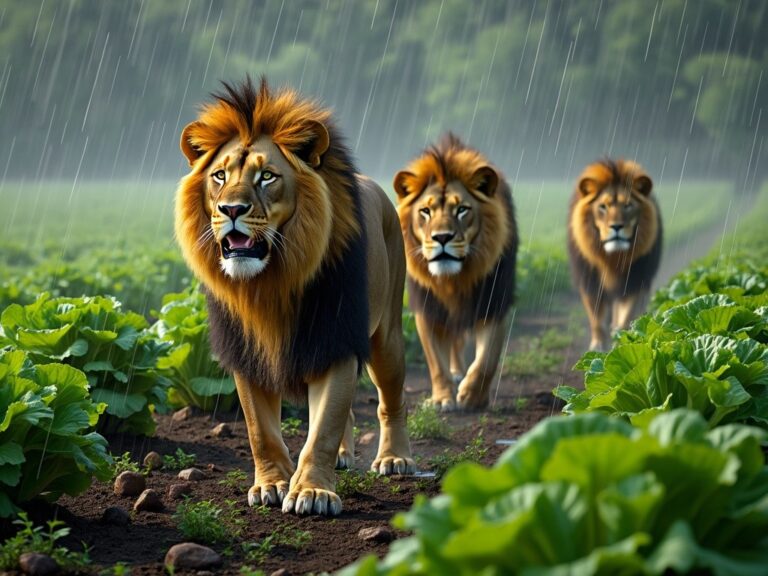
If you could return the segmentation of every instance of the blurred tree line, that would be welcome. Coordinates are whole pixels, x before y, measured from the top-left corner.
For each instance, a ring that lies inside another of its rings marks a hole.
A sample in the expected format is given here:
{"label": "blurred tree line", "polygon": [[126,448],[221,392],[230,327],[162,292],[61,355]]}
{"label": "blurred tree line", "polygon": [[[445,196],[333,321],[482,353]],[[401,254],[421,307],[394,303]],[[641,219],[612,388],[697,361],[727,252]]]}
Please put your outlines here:
{"label": "blurred tree line", "polygon": [[439,133],[451,128],[489,155],[512,177],[573,177],[585,163],[605,154],[638,158],[659,177],[670,179],[730,175],[738,189],[749,189],[766,176],[768,93],[768,3],[763,0],[346,0],[5,0],[0,6],[0,158],[4,178],[177,177],[185,168],[177,143],[181,127],[193,118],[196,106],[223,81],[266,74],[274,85],[287,83],[333,106],[364,171],[384,180]]}

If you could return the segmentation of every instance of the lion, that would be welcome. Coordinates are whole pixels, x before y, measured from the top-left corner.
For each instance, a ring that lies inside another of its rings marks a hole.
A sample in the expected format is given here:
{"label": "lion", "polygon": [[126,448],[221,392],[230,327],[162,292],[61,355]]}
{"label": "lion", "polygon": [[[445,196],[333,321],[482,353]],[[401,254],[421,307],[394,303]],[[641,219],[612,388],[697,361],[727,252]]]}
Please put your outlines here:
{"label": "lion", "polygon": [[[514,206],[510,189],[500,172],[479,152],[466,145],[450,132],[394,177],[401,229],[405,240],[409,304],[414,312],[417,330],[426,356],[432,384],[431,402],[445,412],[458,408],[479,409],[488,406],[492,382],[508,338],[509,324],[508,312],[514,301],[516,259],[518,243]],[[467,369],[464,361],[466,340],[474,341],[475,357]]]}
{"label": "lion", "polygon": [[606,325],[607,311],[611,309],[611,327],[614,331],[628,328],[630,321],[646,306],[650,289],[660,262],[662,246],[662,226],[659,209],[652,191],[652,181],[640,165],[632,161],[607,159],[589,165],[581,175],[571,201],[568,219],[568,248],[573,280],[578,289],[589,320],[591,339],[590,350],[606,350],[609,346],[610,333]]}
{"label": "lion", "polygon": [[[175,211],[175,231],[185,259],[207,292],[212,349],[224,367],[233,373],[246,424],[254,463],[254,482],[248,493],[248,505],[282,505],[282,511],[300,514],[339,515],[343,506],[335,490],[335,467],[352,467],[354,459],[351,404],[361,368],[366,364],[379,393],[380,442],[372,469],[382,474],[415,472],[407,432],[403,385],[405,370],[401,318],[405,271],[404,250],[395,209],[381,188],[357,171],[328,110],[286,88],[273,92],[263,77],[258,91],[249,78],[237,87],[223,82],[224,88],[181,133],[181,148],[192,169],[178,184]],[[306,394],[309,407],[309,434],[295,467],[281,434],[281,398]]]}

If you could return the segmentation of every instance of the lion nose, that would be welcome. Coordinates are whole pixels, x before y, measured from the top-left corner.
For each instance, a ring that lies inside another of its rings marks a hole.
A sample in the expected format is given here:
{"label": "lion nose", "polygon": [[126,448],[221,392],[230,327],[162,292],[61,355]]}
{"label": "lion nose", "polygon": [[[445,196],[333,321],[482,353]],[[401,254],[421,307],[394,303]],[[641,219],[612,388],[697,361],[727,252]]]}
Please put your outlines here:
{"label": "lion nose", "polygon": [[433,240],[443,245],[444,245],[448,242],[454,238],[455,234],[453,233],[436,233],[431,236]]}
{"label": "lion nose", "polygon": [[240,216],[246,214],[250,209],[252,205],[250,204],[236,204],[230,205],[218,204],[217,207],[218,211],[232,219],[234,221]]}
{"label": "lion nose", "polygon": [[624,227],[623,224],[611,224],[610,226],[614,231],[618,232]]}

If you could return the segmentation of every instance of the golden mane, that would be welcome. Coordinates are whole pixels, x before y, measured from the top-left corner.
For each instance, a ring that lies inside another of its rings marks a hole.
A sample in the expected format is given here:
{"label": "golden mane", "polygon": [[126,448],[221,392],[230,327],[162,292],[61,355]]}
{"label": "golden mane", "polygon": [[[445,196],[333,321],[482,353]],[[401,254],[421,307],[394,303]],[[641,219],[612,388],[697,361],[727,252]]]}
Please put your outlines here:
{"label": "golden mane", "polygon": [[[304,289],[322,267],[339,259],[350,242],[358,241],[362,232],[360,219],[357,213],[358,200],[354,166],[333,125],[330,111],[288,89],[271,92],[264,78],[257,92],[249,79],[237,89],[225,84],[225,94],[214,94],[216,100],[203,106],[198,119],[185,129],[180,146],[191,162],[191,172],[181,180],[176,195],[175,233],[187,263],[212,296],[226,308],[230,316],[241,323],[243,332],[250,345],[260,352],[272,368],[278,369],[294,329],[295,319]],[[205,201],[206,169],[221,147],[236,137],[246,146],[262,135],[268,135],[280,149],[296,173],[296,211],[280,232],[285,238],[278,257],[258,276],[246,281],[234,280],[223,273],[220,267],[218,247],[209,234],[210,216]],[[307,154],[318,136],[318,125],[324,128],[327,151],[320,157]]]}
{"label": "golden mane", "polygon": [[[478,192],[478,170],[493,165],[480,152],[465,145],[459,138],[449,133],[440,140],[437,145],[426,150],[409,164],[405,171],[410,174],[400,183],[408,195],[400,198],[397,209],[405,242],[407,269],[409,275],[420,285],[427,289],[451,311],[466,304],[465,300],[473,290],[494,268],[509,246],[517,241],[516,230],[512,214],[510,189],[497,169],[498,183],[494,195],[488,196]],[[453,276],[436,278],[429,272],[428,263],[421,255],[420,245],[411,228],[411,213],[414,202],[429,185],[436,184],[444,188],[450,181],[460,181],[469,194],[479,201],[482,224],[478,235],[460,273]]]}
{"label": "golden mane", "polygon": [[[650,253],[659,241],[660,232],[659,211],[650,189],[647,194],[640,193],[633,184],[641,177],[651,182],[642,167],[633,161],[620,159],[615,161],[607,160],[593,163],[587,166],[580,176],[572,198],[568,225],[573,246],[589,264],[598,271],[607,289],[614,289],[622,279],[626,277],[633,263]],[[631,190],[632,197],[638,202],[640,209],[635,242],[632,250],[625,252],[606,253],[601,247],[600,239],[593,221],[593,217],[590,205],[599,191],[611,184]]]}

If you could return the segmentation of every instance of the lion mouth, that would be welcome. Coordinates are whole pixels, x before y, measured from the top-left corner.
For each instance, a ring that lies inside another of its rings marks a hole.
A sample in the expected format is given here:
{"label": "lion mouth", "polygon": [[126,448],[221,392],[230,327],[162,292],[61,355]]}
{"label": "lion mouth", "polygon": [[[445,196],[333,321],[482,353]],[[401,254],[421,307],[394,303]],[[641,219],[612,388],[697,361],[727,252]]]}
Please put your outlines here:
{"label": "lion mouth", "polygon": [[446,252],[442,252],[442,253],[436,256],[429,260],[430,262],[451,261],[461,262],[464,259],[452,255]]}
{"label": "lion mouth", "polygon": [[266,239],[256,239],[236,230],[232,230],[221,240],[221,249],[223,258],[227,259],[232,258],[251,258],[262,259],[269,253],[269,245]]}

